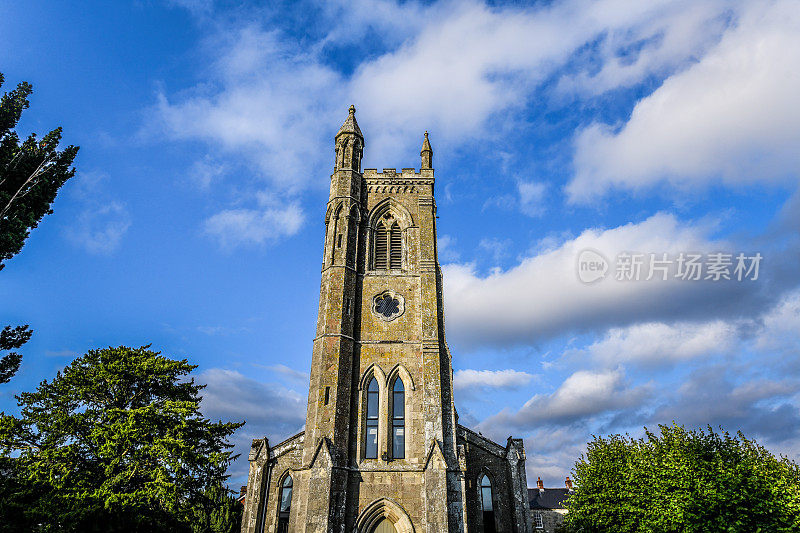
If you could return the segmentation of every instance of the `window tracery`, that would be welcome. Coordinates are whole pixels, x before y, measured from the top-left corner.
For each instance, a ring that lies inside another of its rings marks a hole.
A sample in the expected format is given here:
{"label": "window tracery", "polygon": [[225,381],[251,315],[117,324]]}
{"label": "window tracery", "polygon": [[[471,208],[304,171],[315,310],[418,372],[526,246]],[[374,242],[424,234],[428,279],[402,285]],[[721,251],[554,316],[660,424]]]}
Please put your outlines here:
{"label": "window tracery", "polygon": [[403,240],[402,231],[397,221],[390,213],[386,213],[378,222],[375,228],[373,252],[373,265],[375,270],[397,270],[402,269],[403,245]]}

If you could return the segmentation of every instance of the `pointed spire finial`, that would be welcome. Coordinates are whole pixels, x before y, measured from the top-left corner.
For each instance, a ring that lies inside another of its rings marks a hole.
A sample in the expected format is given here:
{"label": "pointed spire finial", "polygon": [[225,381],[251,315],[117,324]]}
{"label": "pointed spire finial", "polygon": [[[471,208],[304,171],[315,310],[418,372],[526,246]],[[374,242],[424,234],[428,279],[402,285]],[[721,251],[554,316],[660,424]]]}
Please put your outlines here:
{"label": "pointed spire finial", "polygon": [[432,165],[433,151],[430,144],[427,129],[424,134],[424,139],[421,152],[420,151],[421,159],[421,169],[433,169]]}
{"label": "pointed spire finial", "polygon": [[356,172],[360,172],[362,155],[363,155],[364,140],[362,133],[355,118],[355,105],[350,105],[348,115],[335,137],[336,162],[334,168],[338,170],[343,169],[355,170]]}
{"label": "pointed spire finial", "polygon": [[348,117],[347,117],[336,136],[337,139],[341,134],[349,133],[354,134],[361,138],[363,144],[363,136],[355,118],[355,106],[350,104]]}

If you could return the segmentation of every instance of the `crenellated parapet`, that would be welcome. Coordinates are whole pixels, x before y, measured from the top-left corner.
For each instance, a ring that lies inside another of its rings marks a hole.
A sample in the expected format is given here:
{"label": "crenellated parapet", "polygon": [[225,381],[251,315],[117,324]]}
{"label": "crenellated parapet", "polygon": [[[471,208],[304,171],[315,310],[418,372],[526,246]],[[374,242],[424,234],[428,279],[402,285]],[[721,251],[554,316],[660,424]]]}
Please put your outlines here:
{"label": "crenellated parapet", "polygon": [[381,173],[375,169],[365,169],[363,175],[367,193],[378,194],[422,194],[433,195],[434,180],[433,169],[423,169],[419,172],[412,168],[404,168],[399,172],[393,168],[385,168]]}
{"label": "crenellated parapet", "polygon": [[376,179],[432,179],[434,178],[434,169],[422,169],[418,172],[413,168],[402,168],[400,173],[398,173],[396,168],[384,168],[381,173],[375,168],[365,168],[363,174],[365,179],[375,178]]}

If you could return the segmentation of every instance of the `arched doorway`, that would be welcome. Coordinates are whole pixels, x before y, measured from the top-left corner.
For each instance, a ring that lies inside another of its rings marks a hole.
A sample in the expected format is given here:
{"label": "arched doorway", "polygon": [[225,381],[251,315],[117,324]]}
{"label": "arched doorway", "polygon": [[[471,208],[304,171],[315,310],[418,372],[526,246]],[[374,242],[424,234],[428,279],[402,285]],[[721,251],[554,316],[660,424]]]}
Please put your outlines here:
{"label": "arched doorway", "polygon": [[389,519],[385,518],[378,523],[372,531],[372,533],[397,533],[397,531],[392,523]]}
{"label": "arched doorway", "polygon": [[364,508],[357,519],[356,528],[357,533],[415,533],[415,529],[406,511],[395,501],[385,498],[380,498]]}

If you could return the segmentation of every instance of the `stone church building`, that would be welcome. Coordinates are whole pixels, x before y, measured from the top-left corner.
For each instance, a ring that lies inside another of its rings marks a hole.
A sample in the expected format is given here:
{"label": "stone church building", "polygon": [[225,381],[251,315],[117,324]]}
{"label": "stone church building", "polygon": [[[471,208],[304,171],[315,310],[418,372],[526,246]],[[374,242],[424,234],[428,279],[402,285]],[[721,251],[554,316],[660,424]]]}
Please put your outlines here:
{"label": "stone church building", "polygon": [[419,169],[360,169],[365,142],[351,105],[348,116],[335,138],[335,161],[325,215],[325,233],[318,316],[313,351],[305,431],[273,446],[266,438],[252,441],[242,531],[246,533],[324,532],[351,533],[533,532],[522,439],[509,438],[506,443],[496,443],[459,424],[453,401],[452,357],[445,339],[441,270],[438,262],[433,153],[426,131]]}

